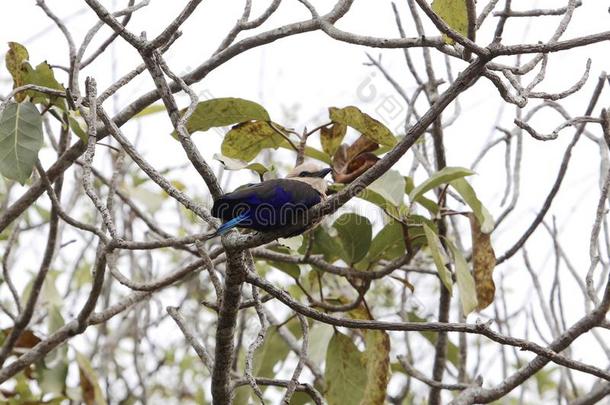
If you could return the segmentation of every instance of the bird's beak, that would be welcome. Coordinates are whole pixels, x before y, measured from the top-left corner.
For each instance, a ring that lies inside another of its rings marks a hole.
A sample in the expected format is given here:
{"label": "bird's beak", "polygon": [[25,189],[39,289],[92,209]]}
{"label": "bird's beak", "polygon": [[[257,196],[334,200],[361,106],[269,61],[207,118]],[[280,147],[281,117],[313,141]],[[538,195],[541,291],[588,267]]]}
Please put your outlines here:
{"label": "bird's beak", "polygon": [[312,173],[312,177],[316,177],[323,178],[333,170],[330,168],[325,168],[317,172]]}

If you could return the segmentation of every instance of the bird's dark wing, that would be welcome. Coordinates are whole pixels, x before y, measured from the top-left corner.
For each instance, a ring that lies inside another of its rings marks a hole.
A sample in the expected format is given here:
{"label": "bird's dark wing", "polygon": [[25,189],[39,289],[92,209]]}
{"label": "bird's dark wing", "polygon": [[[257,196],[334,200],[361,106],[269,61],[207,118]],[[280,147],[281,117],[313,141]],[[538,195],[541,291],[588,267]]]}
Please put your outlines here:
{"label": "bird's dark wing", "polygon": [[273,186],[276,180],[269,180],[259,183],[250,183],[239,187],[232,192],[222,195],[219,200],[228,201],[245,201],[253,195],[259,196],[261,198],[267,200],[273,198],[274,187]]}
{"label": "bird's dark wing", "polygon": [[236,211],[237,206],[243,207],[242,211],[246,208],[252,208],[252,204],[248,202],[261,198],[267,200],[272,198],[272,194],[273,188],[268,186],[268,181],[255,184],[251,184],[243,185],[234,191],[223,195],[215,201],[212,210],[212,215],[225,221],[227,221],[235,217],[241,213]]}
{"label": "bird's dark wing", "polygon": [[[274,179],[251,185],[243,186],[232,192],[222,196],[213,204],[212,215],[227,221],[247,211],[263,213],[265,215],[273,214],[276,219],[280,217],[277,213],[289,206],[297,206],[302,209],[311,207],[321,201],[321,195],[312,187],[305,183],[296,180],[286,179]],[[267,226],[274,226],[278,225],[275,220],[267,219]],[[255,230],[257,224],[252,224]]]}
{"label": "bird's dark wing", "polygon": [[285,202],[302,204],[309,208],[320,202],[322,198],[319,192],[308,184],[297,180],[284,179],[280,179],[276,187],[282,189],[290,196],[290,200]]}

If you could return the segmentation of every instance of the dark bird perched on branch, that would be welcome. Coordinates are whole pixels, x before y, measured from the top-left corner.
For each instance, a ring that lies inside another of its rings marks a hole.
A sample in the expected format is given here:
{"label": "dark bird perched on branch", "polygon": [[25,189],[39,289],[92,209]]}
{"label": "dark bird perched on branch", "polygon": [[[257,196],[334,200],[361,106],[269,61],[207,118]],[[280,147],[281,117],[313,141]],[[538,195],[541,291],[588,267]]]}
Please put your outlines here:
{"label": "dark bird perched on branch", "polygon": [[[225,194],[215,201],[212,210],[212,216],[219,218],[224,222],[214,235],[222,235],[234,227],[248,228],[260,231],[268,231],[277,230],[302,223],[305,214],[309,208],[317,204],[326,198],[327,185],[324,177],[333,170],[329,168],[321,169],[313,163],[305,163],[298,166],[288,173],[287,178],[269,180],[256,184],[248,184],[240,187],[233,192]],[[291,235],[297,235],[308,229],[304,227],[294,231]]]}

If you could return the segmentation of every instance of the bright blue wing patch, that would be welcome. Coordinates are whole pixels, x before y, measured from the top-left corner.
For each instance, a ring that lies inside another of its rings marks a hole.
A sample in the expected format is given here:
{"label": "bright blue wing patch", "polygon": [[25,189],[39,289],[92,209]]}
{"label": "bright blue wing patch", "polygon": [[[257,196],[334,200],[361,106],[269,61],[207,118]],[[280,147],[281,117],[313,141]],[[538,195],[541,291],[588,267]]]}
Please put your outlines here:
{"label": "bright blue wing patch", "polygon": [[216,234],[221,236],[225,234],[231,229],[237,226],[242,222],[248,219],[248,213],[243,213],[238,216],[224,223],[220,226],[216,232]]}

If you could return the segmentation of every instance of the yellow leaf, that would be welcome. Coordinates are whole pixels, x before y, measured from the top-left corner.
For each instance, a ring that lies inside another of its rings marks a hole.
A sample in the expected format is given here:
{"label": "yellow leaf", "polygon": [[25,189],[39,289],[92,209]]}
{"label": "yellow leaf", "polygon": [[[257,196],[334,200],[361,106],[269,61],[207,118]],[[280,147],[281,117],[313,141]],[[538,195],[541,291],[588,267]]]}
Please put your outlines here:
{"label": "yellow leaf", "polygon": [[391,147],[395,146],[397,141],[393,134],[387,127],[377,120],[359,110],[357,107],[351,106],[342,108],[330,107],[329,112],[330,119],[335,123],[343,124],[353,128],[369,139],[379,144]]}
{"label": "yellow leaf", "polygon": [[335,123],[329,127],[325,127],[321,128],[320,133],[320,139],[323,151],[329,155],[329,156],[333,156],[336,151],[339,147],[346,133],[347,127],[345,124]]}
{"label": "yellow leaf", "polygon": [[[365,350],[363,354],[363,361],[366,366],[366,383],[363,396],[359,405],[372,405],[385,403],[387,391],[387,386],[389,381],[390,365],[389,355],[390,351],[390,340],[387,332],[378,330],[362,330],[365,342]],[[373,317],[365,306],[361,305],[360,307],[350,312],[350,314],[353,318],[363,320],[373,320]]]}
{"label": "yellow leaf", "polygon": [[[22,45],[16,42],[8,42],[9,50],[6,54],[5,59],[6,67],[13,78],[14,88],[20,87],[25,84],[25,78],[26,70],[23,69],[23,64],[28,61],[29,57],[27,49]],[[26,95],[25,93],[20,93],[15,96],[16,102],[21,102],[25,99]]]}
{"label": "yellow leaf", "polygon": [[[468,36],[468,19],[467,0],[434,0],[431,6],[433,11],[450,27],[461,34],[466,37]],[[455,41],[443,34],[443,38],[446,43],[451,45]]]}
{"label": "yellow leaf", "polygon": [[269,123],[265,121],[252,121],[235,125],[226,135],[221,146],[221,152],[224,156],[235,159],[239,159],[248,162],[255,158],[262,149],[269,148],[276,149],[283,144],[288,142],[273,129]]}

